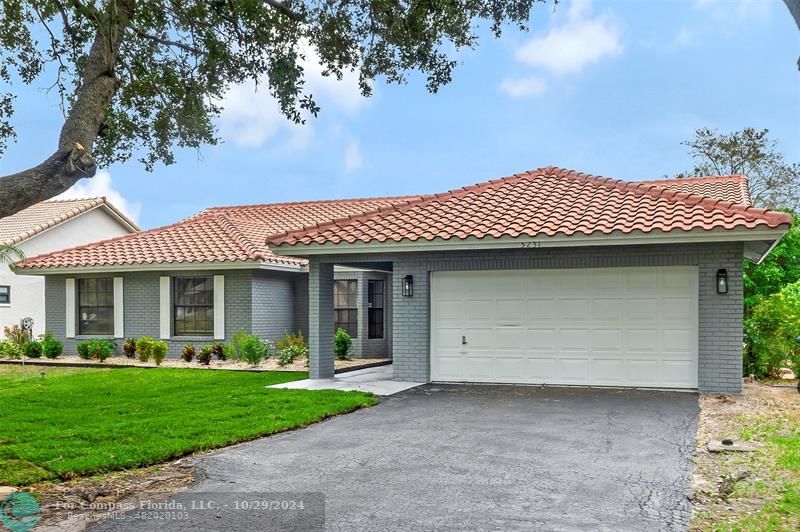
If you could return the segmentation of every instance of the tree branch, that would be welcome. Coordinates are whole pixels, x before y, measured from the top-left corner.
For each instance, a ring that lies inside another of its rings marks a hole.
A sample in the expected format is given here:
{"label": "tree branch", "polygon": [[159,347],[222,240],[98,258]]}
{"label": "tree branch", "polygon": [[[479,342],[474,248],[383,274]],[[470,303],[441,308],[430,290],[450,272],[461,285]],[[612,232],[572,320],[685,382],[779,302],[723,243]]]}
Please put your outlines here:
{"label": "tree branch", "polygon": [[302,21],[302,16],[288,7],[283,3],[279,1],[275,0],[264,0],[265,3],[282,14],[293,20],[298,21]]}
{"label": "tree branch", "polygon": [[136,28],[132,28],[135,33],[141,37],[166,46],[175,47],[190,53],[201,56],[205,54],[203,51],[199,49],[178,41],[175,41],[148,34]]}

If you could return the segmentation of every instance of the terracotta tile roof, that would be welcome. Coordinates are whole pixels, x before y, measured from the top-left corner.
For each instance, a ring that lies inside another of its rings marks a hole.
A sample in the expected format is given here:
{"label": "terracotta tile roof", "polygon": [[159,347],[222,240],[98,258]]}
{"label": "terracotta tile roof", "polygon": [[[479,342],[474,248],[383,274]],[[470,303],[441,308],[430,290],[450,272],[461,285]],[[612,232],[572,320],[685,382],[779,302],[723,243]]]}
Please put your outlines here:
{"label": "terracotta tile roof", "polygon": [[553,167],[548,167],[451,191],[385,207],[371,213],[361,214],[273,236],[269,242],[274,246],[464,239],[470,238],[533,237],[608,234],[620,234],[744,228],[777,228],[791,223],[790,215],[666,188],[652,184],[620,181]]}
{"label": "terracotta tile roof", "polygon": [[172,225],[30,258],[16,265],[19,269],[42,268],[62,268],[195,263],[225,263],[245,261],[262,261],[277,264],[300,266],[307,264],[304,259],[277,256],[267,248],[266,241],[270,235],[316,223],[384,208],[398,202],[408,201],[419,197],[396,197],[287,203],[211,208]]}
{"label": "terracotta tile roof", "polygon": [[710,197],[744,205],[751,205],[751,199],[747,177],[743,175],[735,175],[733,176],[716,176],[643,181],[638,183],[653,185],[671,190]]}
{"label": "terracotta tile roof", "polygon": [[110,203],[103,197],[66,200],[53,200],[41,202],[12,215],[0,219],[0,244],[11,245],[16,245],[42,232],[88,211],[104,206],[117,216],[123,224],[129,226],[132,231],[139,231],[138,226]]}

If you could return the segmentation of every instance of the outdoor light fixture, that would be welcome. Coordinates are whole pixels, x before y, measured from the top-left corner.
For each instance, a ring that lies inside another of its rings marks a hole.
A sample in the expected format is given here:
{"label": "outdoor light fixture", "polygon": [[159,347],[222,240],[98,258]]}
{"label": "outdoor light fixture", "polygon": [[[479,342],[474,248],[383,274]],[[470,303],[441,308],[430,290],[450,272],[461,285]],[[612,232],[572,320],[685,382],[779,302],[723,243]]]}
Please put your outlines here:
{"label": "outdoor light fixture", "polygon": [[728,275],[726,269],[719,269],[716,276],[716,285],[718,294],[723,294],[728,293]]}
{"label": "outdoor light fixture", "polygon": [[405,297],[413,297],[413,275],[406,275],[403,279],[402,295]]}

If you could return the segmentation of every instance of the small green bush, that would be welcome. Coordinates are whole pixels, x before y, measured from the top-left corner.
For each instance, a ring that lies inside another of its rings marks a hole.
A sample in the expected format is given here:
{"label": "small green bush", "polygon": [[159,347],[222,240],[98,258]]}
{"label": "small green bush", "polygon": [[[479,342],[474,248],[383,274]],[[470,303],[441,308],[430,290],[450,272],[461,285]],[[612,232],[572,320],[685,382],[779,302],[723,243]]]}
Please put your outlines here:
{"label": "small green bush", "polygon": [[18,359],[22,357],[22,351],[21,347],[10,341],[6,340],[0,340],[0,358]]}
{"label": "small green bush", "polygon": [[234,334],[231,340],[224,348],[224,354],[227,359],[236,360],[241,360],[241,345],[243,341],[249,334],[243,329],[238,329]]}
{"label": "small green bush", "polygon": [[291,346],[307,351],[308,346],[301,332],[293,333],[286,332],[283,338],[275,342],[276,351],[282,351]]}
{"label": "small green bush", "polygon": [[248,335],[242,339],[240,346],[241,352],[240,351],[241,359],[254,366],[260,363],[264,359],[266,351],[265,344],[256,336],[252,335]]}
{"label": "small green bush", "polygon": [[152,337],[146,336],[138,339],[136,343],[136,351],[138,355],[138,360],[144,363],[149,362],[152,356],[153,352],[153,347],[154,341]]}
{"label": "small green bush", "polygon": [[137,342],[136,338],[128,338],[123,345],[123,350],[127,358],[135,358],[136,354],[136,350]]}
{"label": "small green bush", "polygon": [[219,342],[214,342],[211,347],[211,353],[215,356],[220,360],[224,361],[226,358],[225,347],[223,343]]}
{"label": "small green bush", "polygon": [[778,377],[782,368],[786,367],[800,375],[800,282],[788,285],[778,292],[767,297],[753,308],[751,316],[745,323],[745,328],[748,345],[745,354],[745,372],[760,377]]}
{"label": "small green bush", "polygon": [[200,364],[205,365],[209,365],[211,361],[213,356],[212,347],[207,345],[208,346],[203,346],[200,350],[197,355],[197,359]]}
{"label": "small green bush", "polygon": [[190,363],[195,358],[196,354],[196,347],[192,344],[186,344],[183,348],[181,355],[181,357],[185,362]]}
{"label": "small green bush", "polygon": [[22,347],[22,351],[25,356],[29,358],[41,358],[42,354],[42,344],[38,341],[32,340],[25,343]]}
{"label": "small green bush", "polygon": [[303,358],[308,356],[308,348],[304,346],[300,346],[295,344],[286,347],[278,352],[278,366],[284,366],[293,363],[298,358]]}
{"label": "small green bush", "polygon": [[40,341],[42,348],[42,352],[45,357],[52,359],[56,358],[63,353],[63,343],[53,337],[50,332],[46,332],[41,338]]}
{"label": "small green bush", "polygon": [[164,341],[154,341],[152,345],[152,355],[153,359],[157,366],[160,366],[166,357],[168,350],[168,344]]}
{"label": "small green bush", "polygon": [[101,362],[103,362],[111,356],[118,345],[114,341],[105,339],[92,339],[78,343],[77,350],[80,357],[87,360],[95,359]]}
{"label": "small green bush", "polygon": [[351,337],[347,331],[339,327],[335,334],[333,344],[334,352],[338,359],[345,360],[352,345],[352,341]]}
{"label": "small green bush", "polygon": [[264,358],[267,359],[273,357],[277,352],[274,344],[269,340],[264,340]]}

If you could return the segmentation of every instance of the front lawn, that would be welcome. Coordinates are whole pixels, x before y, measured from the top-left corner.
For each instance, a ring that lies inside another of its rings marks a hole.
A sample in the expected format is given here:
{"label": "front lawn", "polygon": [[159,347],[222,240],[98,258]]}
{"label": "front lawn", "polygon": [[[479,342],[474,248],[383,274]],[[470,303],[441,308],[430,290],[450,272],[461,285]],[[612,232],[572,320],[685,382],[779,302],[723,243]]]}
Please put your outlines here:
{"label": "front lawn", "polygon": [[306,425],[328,417],[375,404],[378,400],[369,394],[354,392],[265,389],[267,385],[307,378],[306,372],[267,372],[213,371],[169,369],[76,369],[0,366],[0,485],[25,485],[45,480],[69,479],[76,476],[155,464],[196,451],[219,447]]}

